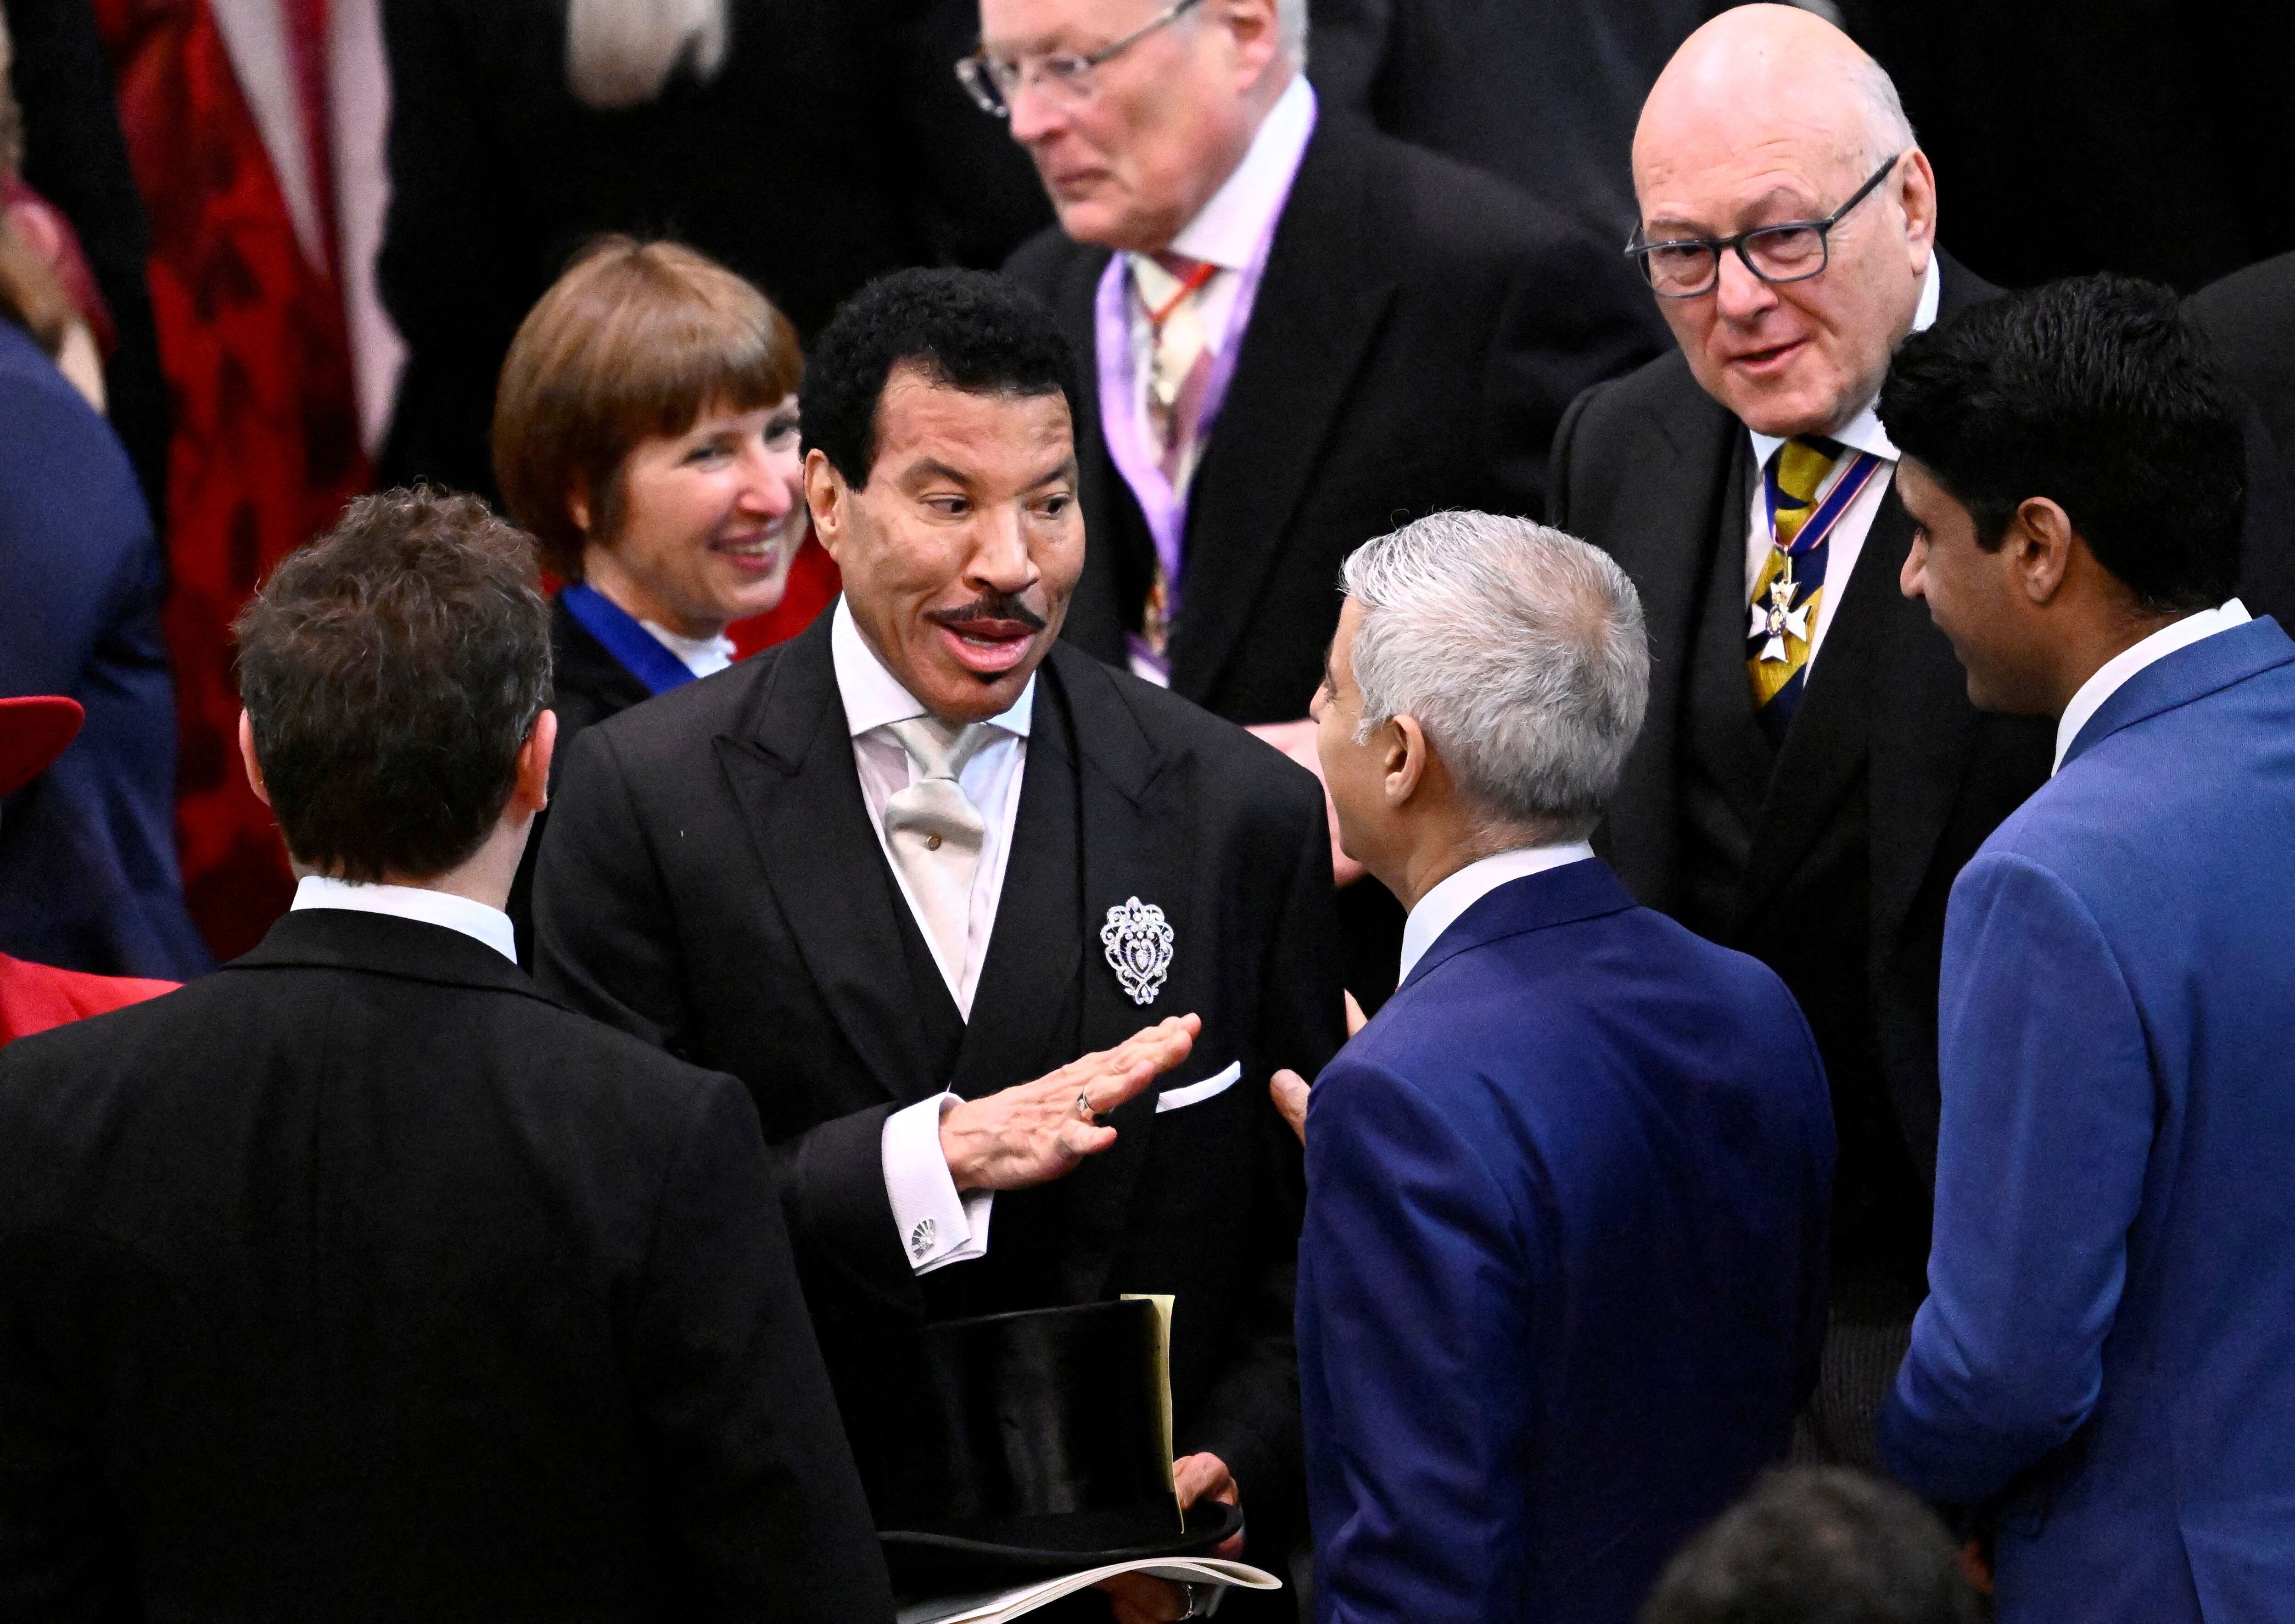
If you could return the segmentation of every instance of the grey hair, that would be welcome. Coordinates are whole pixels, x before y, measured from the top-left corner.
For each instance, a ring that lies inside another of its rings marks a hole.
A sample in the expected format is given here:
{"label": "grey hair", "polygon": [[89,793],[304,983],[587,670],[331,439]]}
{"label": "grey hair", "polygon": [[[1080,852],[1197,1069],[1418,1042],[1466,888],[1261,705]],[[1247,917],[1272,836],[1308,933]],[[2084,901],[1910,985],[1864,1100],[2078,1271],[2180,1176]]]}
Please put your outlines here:
{"label": "grey hair", "polygon": [[723,67],[729,43],[728,0],[568,0],[566,62],[569,88],[584,105],[601,111],[629,108],[654,102],[679,67],[690,64],[696,78],[706,83]]}
{"label": "grey hair", "polygon": [[1363,698],[1358,743],[1379,723],[1405,714],[1417,719],[1444,764],[1469,797],[1499,820],[1562,838],[1583,836],[1598,820],[1641,726],[1648,696],[1649,657],[1639,598],[1625,573],[1603,551],[1559,531],[1523,519],[1456,510],[1433,514],[1356,549],[1343,564],[1344,589],[1363,609],[1352,649],[1352,674]]}
{"label": "grey hair", "polygon": [[1901,154],[1917,144],[1915,135],[1892,78],[1875,59],[1866,53],[1850,76],[1850,88],[1864,112],[1865,166],[1875,167],[1895,154]]}

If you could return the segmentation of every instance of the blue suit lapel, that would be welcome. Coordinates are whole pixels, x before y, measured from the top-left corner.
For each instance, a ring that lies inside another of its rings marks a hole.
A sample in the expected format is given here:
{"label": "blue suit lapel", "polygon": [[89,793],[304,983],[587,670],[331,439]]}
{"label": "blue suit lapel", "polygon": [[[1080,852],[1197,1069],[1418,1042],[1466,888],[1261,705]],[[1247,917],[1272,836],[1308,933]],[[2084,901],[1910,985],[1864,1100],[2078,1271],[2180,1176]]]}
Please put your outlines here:
{"label": "blue suit lapel", "polygon": [[1487,894],[1454,921],[1425,952],[1399,992],[1417,983],[1450,957],[1502,938],[1634,908],[1636,901],[1607,863],[1596,857],[1507,882]]}
{"label": "blue suit lapel", "polygon": [[2159,659],[2135,674],[2118,689],[2084,725],[2065,753],[2064,767],[2113,732],[2202,698],[2295,658],[2295,643],[2271,616],[2266,616],[2217,633]]}

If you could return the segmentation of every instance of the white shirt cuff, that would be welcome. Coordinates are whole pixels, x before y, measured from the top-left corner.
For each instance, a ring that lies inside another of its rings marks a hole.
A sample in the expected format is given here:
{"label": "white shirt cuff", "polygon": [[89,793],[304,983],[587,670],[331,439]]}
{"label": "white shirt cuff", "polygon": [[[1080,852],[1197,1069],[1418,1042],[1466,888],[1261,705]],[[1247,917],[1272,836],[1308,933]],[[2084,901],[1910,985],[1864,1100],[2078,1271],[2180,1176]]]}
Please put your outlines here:
{"label": "white shirt cuff", "polygon": [[992,1191],[977,1191],[960,1197],[941,1147],[937,1130],[943,1115],[960,1102],[953,1093],[944,1092],[894,1112],[886,1121],[880,1138],[880,1155],[886,1188],[903,1251],[919,1277],[951,1263],[976,1260],[987,1253]]}

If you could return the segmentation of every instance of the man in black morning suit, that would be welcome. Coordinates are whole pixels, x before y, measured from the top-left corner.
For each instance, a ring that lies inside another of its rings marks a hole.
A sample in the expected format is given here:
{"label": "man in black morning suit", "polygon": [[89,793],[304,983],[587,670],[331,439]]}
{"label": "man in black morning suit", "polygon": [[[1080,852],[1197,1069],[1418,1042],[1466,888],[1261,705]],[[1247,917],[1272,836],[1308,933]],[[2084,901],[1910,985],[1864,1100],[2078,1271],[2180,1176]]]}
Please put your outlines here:
{"label": "man in black morning suit", "polygon": [[304,875],[292,910],[252,953],[166,998],[13,1044],[0,1060],[0,1615],[12,1620],[80,1619],[890,1620],[892,1594],[807,1315],[747,1091],[551,1004],[516,967],[503,900],[547,782],[553,738],[546,623],[529,541],[469,498],[398,492],[355,503],[335,532],[287,559],[240,623],[243,755]]}
{"label": "man in black morning suit", "polygon": [[[1318,102],[1303,72],[1305,1],[984,0],[975,81],[1035,161],[1060,220],[1009,259],[1005,272],[1047,299],[1088,371],[1075,420],[1082,503],[1093,546],[1065,632],[1090,653],[1142,672],[1317,768],[1307,713],[1338,616],[1337,565],[1354,546],[1437,508],[1540,516],[1552,430],[1578,391],[1654,354],[1663,335],[1613,245],[1484,172],[1395,140]],[[1401,916],[1376,881],[1347,884],[1350,985],[1374,997],[1393,987]],[[1073,82],[1046,65],[1096,54],[1144,27],[1136,39]],[[1343,881],[1361,871],[1335,851]]]}
{"label": "man in black morning suit", "polygon": [[[1172,1375],[1182,1498],[1241,1496],[1252,1557],[1281,1567],[1298,1514],[1300,1448],[1291,1307],[1301,1171],[1266,1092],[1274,1068],[1327,1058],[1342,1037],[1325,818],[1313,779],[1227,723],[1055,640],[1083,553],[1061,341],[1040,304],[992,276],[913,271],[856,295],[815,347],[802,402],[814,523],[844,574],[845,599],[798,640],[589,730],[570,755],[536,878],[539,977],[575,1005],[688,1057],[740,1074],[755,1093],[833,1377],[873,1338],[920,1319],[1099,1300],[1124,1292],[1174,1293]],[[1053,1071],[1079,1052],[1117,1046],[1144,1023],[1183,1015],[1106,1057]],[[1119,1617],[1179,1617],[1160,1585]],[[1129,985],[1110,956],[1127,939],[1148,947]],[[869,1425],[869,1393],[846,1389],[850,1424]],[[1106,1126],[1078,1120],[1080,1088]]]}
{"label": "man in black morning suit", "polygon": [[[1934,250],[1936,187],[1880,69],[1833,27],[1790,6],[1749,6],[1724,13],[1686,43],[1650,94],[1634,148],[1646,242],[1723,238],[1757,225],[1826,217],[1886,167],[1809,259],[1787,262],[1795,243],[1653,253],[1653,280],[1680,348],[1576,402],[1556,440],[1551,521],[1611,551],[1641,591],[1654,652],[1650,714],[1609,812],[1608,854],[1640,900],[1775,967],[1801,1003],[1826,1066],[1841,1141],[1833,1234],[1833,1330],[1809,1420],[1817,1453],[1867,1465],[1874,1459],[1872,1424],[1923,1291],[1938,1113],[1935,1002],[1948,883],[1985,836],[2046,777],[2052,746],[2046,727],[1974,711],[1949,642],[1897,587],[1912,529],[1893,491],[1893,451],[1866,419],[1892,347],[1907,331],[1993,291]],[[1801,560],[1800,635],[1748,637],[1756,592],[1769,580],[1771,509],[1818,526],[1830,494],[1860,476],[1868,483],[1832,528],[1822,563]],[[1810,505],[1796,508],[1795,471],[1814,468]],[[1784,676],[1773,709],[1755,698]]]}

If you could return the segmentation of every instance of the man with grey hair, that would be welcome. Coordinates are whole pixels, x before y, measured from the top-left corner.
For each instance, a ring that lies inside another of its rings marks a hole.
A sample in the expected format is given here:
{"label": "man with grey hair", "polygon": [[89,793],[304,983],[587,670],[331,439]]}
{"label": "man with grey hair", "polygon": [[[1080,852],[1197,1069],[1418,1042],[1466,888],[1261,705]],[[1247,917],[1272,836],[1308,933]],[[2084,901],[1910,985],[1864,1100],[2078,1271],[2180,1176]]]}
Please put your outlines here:
{"label": "man with grey hair", "polygon": [[[1165,685],[1314,765],[1308,708],[1336,614],[1329,583],[1346,551],[1409,516],[1460,504],[1536,516],[1542,510],[1547,446],[1570,398],[1654,352],[1660,330],[1615,248],[1499,180],[1337,117],[1324,117],[1301,69],[1307,39],[1303,0],[981,0],[981,51],[960,66],[977,101],[1029,151],[1059,220],[1014,256],[1006,272],[1048,300],[1088,371],[1076,401],[1079,493],[1090,546],[1064,633],[1095,655]],[[1343,894],[1352,941],[1349,982],[1373,1000],[1393,984],[1394,904],[1367,885]]]}
{"label": "man with grey hair", "polygon": [[1617,564],[1583,542],[1522,520],[1446,512],[1419,521],[1349,556],[1344,601],[1316,708],[1319,746],[1345,848],[1408,905],[1401,989],[1314,1083],[1306,1116],[1308,1211],[1298,1264],[1297,1329],[1320,1620],[1472,1624],[1556,1618],[1626,1624],[1671,1552],[1782,1454],[1813,1379],[1822,1323],[1834,1128],[1822,1070],[1807,1025],[1774,973],[1639,906],[1587,844],[1640,726],[1651,674],[1638,598]]}

